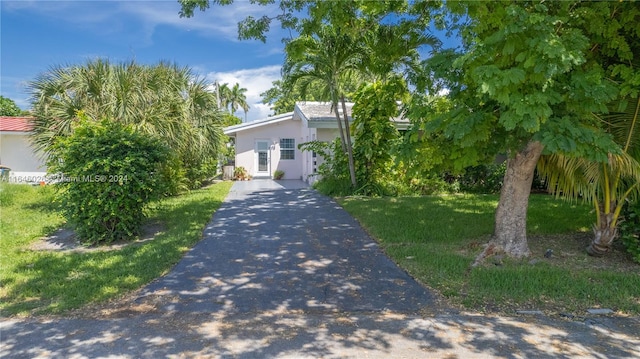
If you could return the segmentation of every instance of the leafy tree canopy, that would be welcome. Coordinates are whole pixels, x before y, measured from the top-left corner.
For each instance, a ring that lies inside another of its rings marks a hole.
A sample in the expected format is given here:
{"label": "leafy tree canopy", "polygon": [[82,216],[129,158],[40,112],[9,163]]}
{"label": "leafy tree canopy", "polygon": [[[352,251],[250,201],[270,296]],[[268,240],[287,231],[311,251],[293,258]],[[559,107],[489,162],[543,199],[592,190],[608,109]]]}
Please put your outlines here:
{"label": "leafy tree canopy", "polygon": [[463,52],[445,52],[427,62],[426,73],[436,76],[434,83],[440,86],[445,84],[453,103],[453,109],[429,122],[424,127],[428,132],[441,135],[452,140],[450,158],[458,169],[492,158],[498,153],[509,153],[504,183],[496,215],[496,225],[493,239],[477,259],[476,264],[489,254],[501,251],[515,257],[529,256],[526,235],[526,211],[533,172],[541,154],[562,154],[607,164],[611,155],[620,155],[621,149],[606,129],[608,125],[597,113],[607,113],[609,104],[621,95],[636,93],[632,84],[637,80],[637,69],[632,62],[633,44],[638,41],[637,6],[634,2],[531,1],[523,2],[464,2],[447,2],[448,9],[457,17],[466,19],[458,24],[464,43]]}
{"label": "leafy tree canopy", "polygon": [[0,96],[0,116],[18,116],[22,114],[22,111],[13,100],[10,99],[3,96]]}
{"label": "leafy tree canopy", "polygon": [[[530,141],[541,141],[547,153],[562,152],[606,162],[608,152],[616,151],[616,145],[606,133],[599,130],[602,124],[592,113],[607,112],[606,104],[615,98],[619,90],[616,85],[606,78],[606,65],[593,56],[593,48],[599,44],[589,37],[592,28],[588,18],[598,17],[607,18],[615,17],[614,8],[596,3],[566,2],[533,2],[519,3],[485,2],[466,2],[449,4],[452,11],[466,15],[469,21],[460,27],[466,50],[460,53],[444,52],[427,62],[427,73],[436,76],[438,84],[445,84],[455,102],[455,109],[427,125],[427,130],[440,132],[455,140],[460,147],[452,152],[452,158],[459,169],[502,152],[516,152]],[[616,30],[612,27],[602,34],[608,40],[618,39]],[[584,14],[591,14],[586,20]]]}
{"label": "leafy tree canopy", "polygon": [[268,90],[260,94],[262,98],[262,103],[270,105],[275,115],[292,111],[296,102],[299,101],[325,101],[329,99],[323,97],[322,88],[316,84],[311,84],[304,95],[301,92],[299,86],[292,86],[280,80],[272,81],[272,87]]}
{"label": "leafy tree canopy", "polygon": [[[441,2],[424,0],[408,1],[372,1],[368,0],[340,1],[275,0],[257,0],[252,2],[260,6],[272,6],[277,4],[278,12],[271,16],[265,15],[258,18],[249,16],[238,23],[238,39],[253,39],[265,42],[267,34],[274,22],[280,24],[282,28],[294,34],[308,34],[316,30],[321,23],[339,24],[345,28],[360,29],[364,34],[365,30],[361,25],[363,21],[372,24],[385,23],[389,24],[394,23],[407,29],[416,27],[426,29],[431,21],[431,9],[441,7]],[[193,17],[196,10],[204,11],[213,6],[224,6],[233,4],[235,0],[178,0],[181,5],[180,17]],[[304,17],[299,17],[298,14],[308,14]]]}

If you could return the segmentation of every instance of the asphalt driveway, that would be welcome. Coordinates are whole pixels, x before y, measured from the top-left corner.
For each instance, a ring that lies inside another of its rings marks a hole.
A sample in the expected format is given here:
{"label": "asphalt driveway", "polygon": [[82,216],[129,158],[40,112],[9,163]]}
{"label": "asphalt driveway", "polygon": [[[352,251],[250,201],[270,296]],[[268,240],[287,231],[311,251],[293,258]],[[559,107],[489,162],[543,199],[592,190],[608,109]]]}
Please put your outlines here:
{"label": "asphalt driveway", "polygon": [[285,181],[255,180],[244,182],[235,182],[230,194],[204,231],[204,239],[196,245],[170,273],[148,286],[139,301],[152,299],[157,302],[158,296],[170,297],[174,299],[163,304],[160,309],[164,311],[248,313],[277,309],[325,313],[329,312],[388,311],[416,314],[421,308],[432,305],[432,297],[429,292],[388,259],[354,219],[332,200],[306,187],[302,181]]}
{"label": "asphalt driveway", "polygon": [[0,358],[393,358],[621,358],[640,357],[640,322],[637,318],[604,316],[576,317],[570,320],[543,316],[501,317],[451,311],[437,306],[433,295],[391,262],[351,216],[332,200],[308,188],[300,181],[255,180],[235,183],[227,198],[205,229],[202,240],[168,273],[125,300],[99,307],[93,312],[57,317],[0,320]]}

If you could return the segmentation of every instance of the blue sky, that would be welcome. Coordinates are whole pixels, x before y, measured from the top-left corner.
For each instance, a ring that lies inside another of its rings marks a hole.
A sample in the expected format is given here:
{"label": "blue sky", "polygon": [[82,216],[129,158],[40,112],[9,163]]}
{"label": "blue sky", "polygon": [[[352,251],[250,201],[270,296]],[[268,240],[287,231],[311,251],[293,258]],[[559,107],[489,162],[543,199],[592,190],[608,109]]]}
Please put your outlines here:
{"label": "blue sky", "polygon": [[[250,106],[247,116],[249,121],[265,117],[270,113],[267,105],[261,104],[259,94],[271,87],[271,82],[279,78],[283,57],[282,34],[278,24],[269,32],[267,43],[237,39],[237,22],[247,16],[275,15],[278,11],[277,6],[265,7],[253,5],[247,0],[238,0],[231,6],[211,8],[204,12],[196,11],[194,18],[179,18],[180,7],[177,0],[152,0],[106,1],[84,0],[69,1],[47,0],[0,0],[0,75],[1,95],[12,99],[23,109],[29,109],[27,83],[54,65],[82,64],[91,59],[107,58],[113,62],[133,60],[140,63],[154,64],[162,60],[174,62],[182,66],[188,66],[210,82],[238,83],[247,89],[247,99]],[[237,115],[245,117],[241,110]]]}
{"label": "blue sky", "polygon": [[[178,14],[180,7],[176,0],[134,1],[11,1],[1,0],[0,5],[1,48],[0,59],[1,95],[13,99],[23,109],[29,108],[26,83],[55,65],[80,64],[95,58],[107,58],[114,62],[134,60],[141,63],[154,64],[163,59],[190,67],[198,74],[211,82],[218,81],[233,84],[237,82],[247,89],[248,101],[251,107],[248,113],[249,120],[265,117],[269,112],[268,106],[260,104],[260,93],[268,89],[272,81],[279,78],[283,55],[282,37],[276,28],[270,33],[266,44],[259,41],[237,41],[237,22],[248,15],[261,16],[277,9],[252,5],[247,1],[239,1],[228,7],[214,7],[205,12],[197,12],[193,19],[180,18]],[[241,111],[238,116],[245,117]]]}

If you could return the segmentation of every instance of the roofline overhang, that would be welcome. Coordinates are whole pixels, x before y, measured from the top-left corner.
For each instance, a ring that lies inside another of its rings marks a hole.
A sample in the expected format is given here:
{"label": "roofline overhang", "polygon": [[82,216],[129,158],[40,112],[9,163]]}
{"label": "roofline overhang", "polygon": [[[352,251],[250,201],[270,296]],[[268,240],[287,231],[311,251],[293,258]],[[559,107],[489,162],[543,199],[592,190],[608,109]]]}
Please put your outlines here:
{"label": "roofline overhang", "polygon": [[30,131],[0,131],[0,135],[30,135],[33,133]]}
{"label": "roofline overhang", "polygon": [[248,130],[288,120],[293,118],[294,111],[286,113],[264,119],[240,124],[223,128],[223,132],[225,135],[232,136],[239,132]]}
{"label": "roofline overhang", "polygon": [[[308,123],[308,127],[310,128],[325,129],[338,129],[337,122],[335,121],[312,121]],[[411,125],[410,123],[406,122],[393,122],[394,126],[398,130],[406,131]]]}

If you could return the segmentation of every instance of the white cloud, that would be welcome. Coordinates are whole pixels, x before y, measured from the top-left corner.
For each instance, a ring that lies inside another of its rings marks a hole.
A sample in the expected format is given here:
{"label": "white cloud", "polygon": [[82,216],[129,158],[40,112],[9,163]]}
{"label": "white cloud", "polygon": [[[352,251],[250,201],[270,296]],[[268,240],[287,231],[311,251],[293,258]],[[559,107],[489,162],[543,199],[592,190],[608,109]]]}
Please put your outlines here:
{"label": "white cloud", "polygon": [[[281,78],[281,65],[273,65],[259,68],[238,70],[227,72],[211,72],[206,75],[207,81],[211,83],[217,82],[222,83],[227,83],[232,87],[236,82],[243,88],[247,88],[246,97],[250,108],[247,114],[247,121],[251,121],[267,117],[271,112],[269,106],[261,103],[262,99],[260,94],[272,87],[272,82]],[[237,114],[239,117],[244,119],[244,111],[240,110]]]}
{"label": "white cloud", "polygon": [[30,0],[28,1],[3,1],[3,11],[22,11],[26,10],[69,23],[79,24],[94,32],[109,33],[127,28],[129,32],[131,27],[126,24],[133,20],[139,24],[142,32],[129,35],[147,43],[151,43],[156,27],[163,25],[170,26],[190,31],[194,31],[204,35],[238,42],[237,23],[248,16],[260,17],[264,15],[273,16],[279,11],[277,5],[259,6],[248,1],[237,1],[230,5],[225,6],[213,5],[204,12],[196,10],[192,18],[179,18],[180,4],[175,0],[83,1],[58,1]]}

